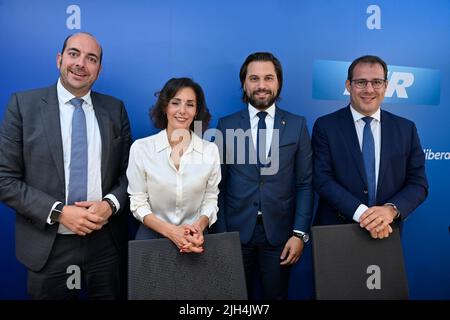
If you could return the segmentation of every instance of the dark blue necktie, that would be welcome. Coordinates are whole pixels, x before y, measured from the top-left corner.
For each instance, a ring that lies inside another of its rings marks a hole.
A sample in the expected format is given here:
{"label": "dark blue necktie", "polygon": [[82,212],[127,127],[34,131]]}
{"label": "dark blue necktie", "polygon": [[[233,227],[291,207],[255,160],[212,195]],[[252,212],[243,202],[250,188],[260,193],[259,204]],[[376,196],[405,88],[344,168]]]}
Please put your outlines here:
{"label": "dark blue necktie", "polygon": [[371,128],[371,121],[374,119],[371,117],[365,117],[361,119],[365,122],[363,135],[362,152],[367,181],[368,187],[368,206],[370,207],[376,204],[376,189],[375,166],[375,152],[374,139]]}
{"label": "dark blue necktie", "polygon": [[257,135],[257,142],[256,146],[257,156],[257,162],[259,167],[264,166],[266,163],[266,126],[265,119],[267,115],[267,112],[263,111],[257,113],[258,118],[259,116]]}
{"label": "dark blue necktie", "polygon": [[71,146],[70,169],[70,173],[68,191],[68,198],[67,203],[70,205],[77,201],[87,201],[87,180],[88,158],[88,154],[87,135],[85,114],[82,107],[83,99],[75,98],[70,101],[75,108],[73,113],[72,124]]}

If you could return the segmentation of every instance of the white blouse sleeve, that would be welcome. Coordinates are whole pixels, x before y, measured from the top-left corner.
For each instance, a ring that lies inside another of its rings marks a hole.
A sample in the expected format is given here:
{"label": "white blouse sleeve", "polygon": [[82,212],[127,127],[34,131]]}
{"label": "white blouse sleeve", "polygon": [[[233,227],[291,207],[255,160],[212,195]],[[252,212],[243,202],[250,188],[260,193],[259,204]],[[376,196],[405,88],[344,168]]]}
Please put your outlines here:
{"label": "white blouse sleeve", "polygon": [[144,156],[141,150],[142,144],[136,142],[131,146],[128,166],[126,174],[128,181],[128,188],[127,190],[130,196],[130,209],[134,217],[141,222],[143,222],[144,217],[152,212],[147,191],[147,175],[143,166],[142,165],[142,161]]}
{"label": "white blouse sleeve", "polygon": [[221,173],[220,158],[218,149],[215,144],[211,143],[208,147],[209,147],[207,159],[212,162],[212,169],[208,179],[206,183],[206,187],[205,191],[200,208],[200,215],[206,215],[209,219],[209,226],[215,223],[217,219],[218,205],[217,206],[219,190],[218,186],[221,179]]}

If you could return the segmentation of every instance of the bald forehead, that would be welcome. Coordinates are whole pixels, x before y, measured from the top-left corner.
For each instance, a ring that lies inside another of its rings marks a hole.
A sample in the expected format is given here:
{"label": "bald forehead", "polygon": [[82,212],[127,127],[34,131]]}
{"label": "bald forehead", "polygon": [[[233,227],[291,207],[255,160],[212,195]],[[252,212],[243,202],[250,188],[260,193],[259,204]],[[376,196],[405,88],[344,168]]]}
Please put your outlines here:
{"label": "bald forehead", "polygon": [[67,42],[67,46],[68,46],[73,43],[82,43],[90,46],[97,47],[98,51],[100,51],[100,46],[96,39],[92,36],[86,33],[79,33],[70,37]]}
{"label": "bald forehead", "polygon": [[67,38],[64,44],[62,53],[69,50],[74,50],[80,52],[82,51],[99,59],[101,64],[102,56],[102,49],[95,37],[87,33],[77,33]]}

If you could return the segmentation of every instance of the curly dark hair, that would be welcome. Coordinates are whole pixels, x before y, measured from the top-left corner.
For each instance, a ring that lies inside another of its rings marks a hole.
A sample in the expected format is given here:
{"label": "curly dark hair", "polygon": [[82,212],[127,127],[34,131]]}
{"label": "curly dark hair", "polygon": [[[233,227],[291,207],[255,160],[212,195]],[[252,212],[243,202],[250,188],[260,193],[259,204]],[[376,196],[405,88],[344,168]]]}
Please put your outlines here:
{"label": "curly dark hair", "polygon": [[209,123],[211,119],[211,115],[207,107],[204,93],[200,85],[192,80],[191,78],[181,77],[183,78],[172,78],[166,82],[162,90],[154,94],[158,97],[155,105],[151,108],[149,113],[155,127],[159,129],[166,129],[168,124],[166,109],[171,99],[183,88],[191,88],[194,92],[196,96],[197,108],[197,113],[195,118],[190,127],[193,132],[194,128],[194,121],[202,121],[202,132],[204,133],[208,127]]}

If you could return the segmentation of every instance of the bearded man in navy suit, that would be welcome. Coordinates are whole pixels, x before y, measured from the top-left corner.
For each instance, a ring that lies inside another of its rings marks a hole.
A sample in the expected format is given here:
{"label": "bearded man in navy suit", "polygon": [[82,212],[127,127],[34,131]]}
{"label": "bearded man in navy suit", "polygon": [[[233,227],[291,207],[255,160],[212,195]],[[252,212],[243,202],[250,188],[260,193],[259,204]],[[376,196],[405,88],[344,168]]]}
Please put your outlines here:
{"label": "bearded man in navy suit", "polygon": [[313,194],[312,187],[312,151],[305,119],[279,108],[275,103],[279,97],[282,88],[283,78],[281,65],[278,59],[268,52],[257,52],[248,56],[240,70],[240,80],[243,91],[242,96],[247,106],[240,111],[219,120],[218,125],[223,142],[216,139],[222,154],[222,179],[220,186],[218,219],[215,226],[217,232],[238,231],[240,235],[249,299],[255,298],[253,279],[259,270],[263,299],[286,299],[288,294],[289,274],[290,267],[298,261],[308,237],[312,213]]}
{"label": "bearded man in navy suit", "polygon": [[396,220],[403,220],[424,201],[428,193],[428,186],[425,170],[425,159],[415,124],[411,121],[380,109],[388,84],[387,77],[388,71],[386,63],[378,56],[363,56],[353,61],[348,70],[346,87],[350,95],[350,104],[346,107],[317,119],[313,128],[312,141],[314,156],[314,189],[320,197],[314,224],[333,224],[357,222],[368,231],[373,238],[380,239],[388,237],[392,232],[392,223]]}

